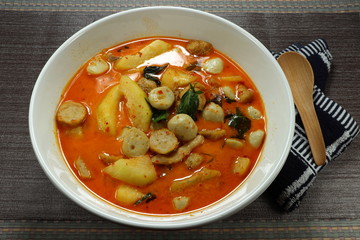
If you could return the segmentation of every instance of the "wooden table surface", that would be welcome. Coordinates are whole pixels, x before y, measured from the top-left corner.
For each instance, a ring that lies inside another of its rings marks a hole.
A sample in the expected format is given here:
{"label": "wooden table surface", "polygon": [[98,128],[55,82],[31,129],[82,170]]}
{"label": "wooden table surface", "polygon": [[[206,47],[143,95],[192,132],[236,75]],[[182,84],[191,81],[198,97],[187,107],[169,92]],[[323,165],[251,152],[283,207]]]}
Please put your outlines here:
{"label": "wooden table surface", "polygon": [[[279,210],[270,197],[265,193],[243,210],[226,219],[205,226],[187,230],[175,231],[157,231],[138,229],[110,222],[92,214],[74,203],[57,190],[48,179],[41,168],[32,149],[28,127],[28,115],[30,96],[37,77],[49,57],[66,39],[86,25],[111,13],[133,7],[130,2],[122,7],[109,9],[100,0],[97,10],[74,8],[65,5],[51,6],[39,8],[38,1],[31,1],[33,5],[19,1],[2,1],[0,5],[0,169],[0,239],[114,239],[120,236],[125,239],[237,239],[241,237],[252,239],[300,239],[304,238],[331,239],[360,239],[360,138],[356,138],[343,154],[325,168],[318,176],[314,184],[309,190],[300,207],[291,213],[285,213]],[[306,44],[315,39],[324,38],[328,43],[334,59],[325,94],[342,106],[359,122],[360,118],[360,22],[358,1],[349,1],[350,7],[333,11],[314,11],[310,8],[297,8],[293,6],[289,11],[267,8],[255,1],[243,1],[249,3],[257,4],[257,11],[236,11],[235,4],[241,5],[240,1],[214,3],[209,1],[201,2],[195,1],[198,9],[204,10],[225,18],[244,28],[260,40],[269,50],[278,51],[295,42]],[[190,2],[174,2],[181,6],[191,6]],[[159,6],[163,1],[157,1]],[[223,4],[219,8],[216,4]]]}

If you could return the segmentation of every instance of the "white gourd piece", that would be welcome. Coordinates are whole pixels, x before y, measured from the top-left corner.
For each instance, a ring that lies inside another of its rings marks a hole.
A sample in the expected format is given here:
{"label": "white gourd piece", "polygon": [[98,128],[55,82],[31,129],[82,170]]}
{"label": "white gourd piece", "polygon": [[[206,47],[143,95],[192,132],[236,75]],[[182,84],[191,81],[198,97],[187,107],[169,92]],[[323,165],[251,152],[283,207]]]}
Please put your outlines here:
{"label": "white gourd piece", "polygon": [[147,155],[137,157],[128,159],[119,159],[114,163],[104,168],[102,171],[110,176],[114,178],[122,181],[126,183],[138,186],[144,186],[149,184],[153,182],[157,179],[157,173],[154,166],[151,161],[150,157]]}
{"label": "white gourd piece", "polygon": [[245,144],[243,140],[238,139],[234,138],[228,138],[226,139],[225,140],[225,145],[226,145],[232,148],[238,149],[244,147]]}
{"label": "white gourd piece", "polygon": [[238,84],[237,87],[237,97],[239,101],[239,102],[243,103],[247,103],[251,102],[254,96],[254,91],[252,89],[248,89],[245,85],[241,84]]}
{"label": "white gourd piece", "polygon": [[109,64],[103,59],[100,56],[96,56],[90,61],[86,69],[88,74],[93,75],[99,75],[104,73],[108,71],[109,69]]}
{"label": "white gourd piece", "polygon": [[121,158],[123,157],[121,156],[111,155],[107,153],[103,152],[101,152],[98,157],[102,162],[108,165],[113,163],[115,162]]}
{"label": "white gourd piece", "polygon": [[237,75],[233,76],[225,76],[219,77],[219,80],[227,82],[239,82],[243,81],[243,78],[241,76]]}
{"label": "white gourd piece", "polygon": [[121,93],[122,93],[126,100],[126,104],[125,105],[129,113],[129,118],[133,126],[138,128],[143,131],[147,131],[150,126],[152,116],[152,112],[150,107],[147,101],[146,102],[147,95],[139,86],[136,82],[132,80],[129,76],[125,75],[121,76],[119,85]]}
{"label": "white gourd piece", "polygon": [[224,63],[222,59],[217,57],[216,58],[212,58],[204,62],[203,68],[206,72],[214,74],[218,74],[222,72],[224,67]]}
{"label": "white gourd piece", "polygon": [[256,108],[252,106],[249,106],[247,109],[248,115],[251,119],[256,120],[262,118],[262,115],[260,111]]}
{"label": "white gourd piece", "polygon": [[123,139],[122,147],[122,151],[126,156],[131,157],[135,157],[143,155],[148,151],[149,147],[149,140],[146,134],[138,128],[133,127],[126,131],[126,134]]}
{"label": "white gourd piece", "polygon": [[231,100],[235,100],[236,99],[236,95],[234,90],[230,87],[229,86],[226,86],[222,87],[222,90],[224,94],[227,98]]}
{"label": "white gourd piece", "polygon": [[92,176],[90,171],[84,161],[81,157],[79,157],[75,160],[74,164],[75,162],[75,167],[78,171],[79,174],[81,178],[90,179]]}
{"label": "white gourd piece", "polygon": [[120,85],[118,83],[110,88],[110,89],[103,98],[100,103],[96,109],[95,114],[98,126],[98,129],[103,132],[109,134],[113,136],[116,134],[117,130],[117,120],[118,122],[117,112],[119,108],[119,103],[123,96]]}
{"label": "white gourd piece", "polygon": [[224,111],[221,106],[215,103],[211,102],[210,103],[206,105],[202,112],[202,117],[206,120],[214,122],[224,122],[224,115],[225,117]]}
{"label": "white gourd piece", "polygon": [[198,129],[196,124],[192,118],[189,115],[185,114],[177,114],[169,120],[167,125],[168,129],[172,131],[180,141],[189,141],[195,138],[197,134]]}
{"label": "white gourd piece", "polygon": [[250,165],[250,159],[245,157],[237,157],[233,165],[233,173],[241,175],[245,174],[248,170]]}
{"label": "white gourd piece", "polygon": [[148,97],[149,102],[151,105],[153,107],[160,110],[165,110],[169,108],[173,105],[175,99],[174,94],[171,89],[165,86],[161,86],[163,87],[159,87],[155,88],[149,92]]}
{"label": "white gourd piece", "polygon": [[154,41],[147,45],[143,48],[136,54],[123,56],[117,60],[116,61],[113,67],[117,70],[126,70],[134,68],[148,60],[152,58],[168,51],[172,48],[172,45],[164,41],[160,40],[154,40]]}
{"label": "white gourd piece", "polygon": [[263,141],[265,134],[263,130],[256,130],[252,132],[251,132],[248,137],[248,141],[253,148],[258,148],[261,144]]}
{"label": "white gourd piece", "polygon": [[122,204],[129,205],[133,204],[144,196],[144,194],[138,190],[136,188],[125,185],[120,185],[117,189],[115,193],[115,197],[117,201],[121,202]]}
{"label": "white gourd piece", "polygon": [[181,196],[173,198],[173,205],[175,209],[176,210],[180,211],[184,209],[188,206],[190,199],[189,197]]}
{"label": "white gourd piece", "polygon": [[161,77],[160,81],[162,86],[166,86],[170,88],[170,89],[174,91],[179,87],[184,87],[195,81],[201,77],[197,74],[193,72],[189,71],[184,71],[183,69],[179,68],[172,67],[168,67],[164,72]]}
{"label": "white gourd piece", "polygon": [[67,131],[66,129],[66,134],[71,135],[73,137],[79,137],[77,138],[83,137],[83,128],[82,126],[78,126],[78,127],[68,129]]}

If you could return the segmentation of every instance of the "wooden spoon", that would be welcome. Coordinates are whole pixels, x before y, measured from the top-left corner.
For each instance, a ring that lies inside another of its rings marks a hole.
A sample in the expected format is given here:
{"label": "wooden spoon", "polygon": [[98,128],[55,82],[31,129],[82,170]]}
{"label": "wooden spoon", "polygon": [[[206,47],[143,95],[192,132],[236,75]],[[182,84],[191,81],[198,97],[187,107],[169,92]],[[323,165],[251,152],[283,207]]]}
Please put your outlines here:
{"label": "wooden spoon", "polygon": [[314,106],[313,97],[314,77],[312,67],[305,57],[296,52],[286,52],[280,56],[277,60],[285,74],[289,83],[291,89],[295,104],[302,120],[307,135],[314,160],[317,165],[323,165],[326,160],[326,154],[324,140]]}

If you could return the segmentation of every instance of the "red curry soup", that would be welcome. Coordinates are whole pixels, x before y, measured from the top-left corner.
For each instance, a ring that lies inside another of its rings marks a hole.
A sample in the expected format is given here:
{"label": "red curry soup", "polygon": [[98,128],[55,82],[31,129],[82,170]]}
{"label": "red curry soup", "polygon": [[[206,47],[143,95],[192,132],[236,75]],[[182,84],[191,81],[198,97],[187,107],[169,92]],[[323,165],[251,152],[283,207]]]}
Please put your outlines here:
{"label": "red curry soup", "polygon": [[250,78],[240,67],[225,55],[213,48],[212,44],[204,41],[161,37],[151,37],[126,42],[104,50],[95,56],[82,66],[66,87],[61,97],[56,115],[57,133],[60,147],[68,164],[76,176],[88,189],[101,198],[118,206],[138,212],[156,214],[172,214],[191,211],[212,204],[230,193],[245,180],[259,159],[266,130],[264,106],[260,95]]}

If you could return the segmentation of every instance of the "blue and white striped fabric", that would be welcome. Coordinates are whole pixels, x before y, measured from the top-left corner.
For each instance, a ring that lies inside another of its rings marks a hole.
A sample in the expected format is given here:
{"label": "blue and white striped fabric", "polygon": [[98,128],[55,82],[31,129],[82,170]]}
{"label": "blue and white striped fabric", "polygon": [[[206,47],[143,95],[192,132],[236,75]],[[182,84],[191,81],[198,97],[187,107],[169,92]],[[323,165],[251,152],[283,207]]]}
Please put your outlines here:
{"label": "blue and white striped fabric", "polygon": [[359,127],[356,122],[349,113],[335,102],[330,99],[323,93],[328,75],[331,67],[332,56],[328,48],[326,41],[322,39],[318,39],[305,46],[298,44],[294,44],[279,53],[273,53],[275,58],[279,57],[282,53],[289,51],[295,51],[300,53],[308,59],[312,66],[314,73],[315,81],[315,85],[313,94],[315,106],[324,138],[326,147],[326,164],[322,166],[317,166],[314,161],[312,155],[304,129],[299,115],[296,111],[296,118],[295,133],[290,153],[288,158],[283,168],[273,183],[267,191],[276,198],[276,201],[281,208],[287,211],[291,211],[297,208],[307,191],[314,181],[318,173],[331,161],[340,155],[356,136],[359,132]]}

